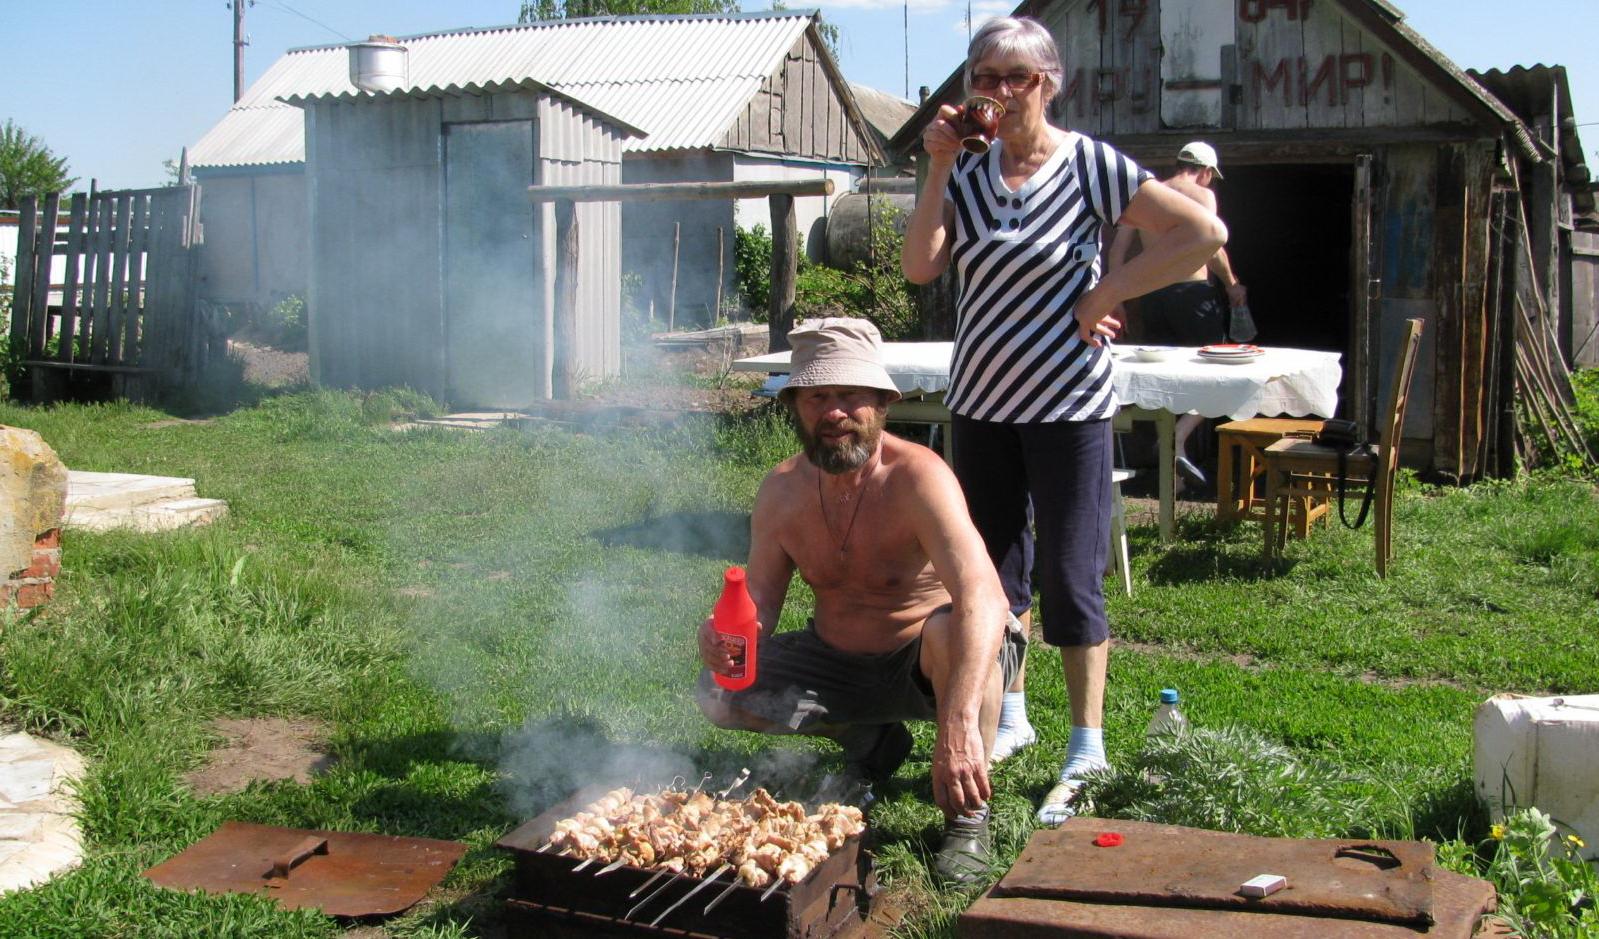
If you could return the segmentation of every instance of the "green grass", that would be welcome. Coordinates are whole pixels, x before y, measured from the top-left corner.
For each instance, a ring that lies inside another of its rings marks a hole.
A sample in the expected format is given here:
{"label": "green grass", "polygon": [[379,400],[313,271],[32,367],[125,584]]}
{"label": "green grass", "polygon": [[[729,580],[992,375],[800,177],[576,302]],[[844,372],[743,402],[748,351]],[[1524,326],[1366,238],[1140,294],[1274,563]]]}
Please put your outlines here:
{"label": "green grass", "polygon": [[[493,929],[509,863],[492,841],[580,784],[605,776],[659,782],[704,770],[821,773],[839,766],[831,744],[715,730],[701,718],[691,696],[697,665],[692,638],[727,566],[747,553],[747,511],[764,468],[794,447],[785,423],[768,409],[735,421],[670,430],[582,432],[546,425],[481,434],[387,431],[362,396],[302,391],[202,423],[166,423],[167,414],[125,405],[0,408],[0,422],[38,429],[72,468],[194,476],[201,494],[229,500],[230,518],[209,530],[153,536],[69,534],[57,600],[37,614],[0,622],[0,719],[70,743],[91,760],[82,791],[89,854],[83,868],[34,891],[0,898],[0,936],[334,936],[336,924],[245,898],[174,894],[152,888],[136,875],[228,819],[459,839],[472,848],[436,900],[385,925],[393,937],[476,936]],[[1258,562],[1258,529],[1221,530],[1191,519],[1171,546],[1136,528],[1134,597],[1111,597],[1112,632],[1129,643],[1111,656],[1106,740],[1114,760],[1132,760],[1159,687],[1176,686],[1196,727],[1240,727],[1339,777],[1363,825],[1418,836],[1482,835],[1469,790],[1471,712],[1491,691],[1579,692],[1599,670],[1599,505],[1591,486],[1556,478],[1456,490],[1405,489],[1398,508],[1395,567],[1386,582],[1372,572],[1370,531],[1320,530],[1273,571]],[[198,798],[181,781],[210,748],[212,718],[249,715],[321,718],[332,727],[335,766],[311,784],[257,784],[239,795]],[[885,789],[878,814],[884,872],[916,911],[905,935],[948,936],[968,896],[929,888],[925,862],[941,828],[926,776],[933,728],[922,726],[911,761]],[[1032,832],[1031,808],[1052,782],[1069,728],[1057,655],[1038,643],[1030,651],[1029,710],[1044,739],[998,769],[995,800],[1001,855],[1011,859]],[[802,623],[809,593],[797,583],[784,616],[785,629]]]}

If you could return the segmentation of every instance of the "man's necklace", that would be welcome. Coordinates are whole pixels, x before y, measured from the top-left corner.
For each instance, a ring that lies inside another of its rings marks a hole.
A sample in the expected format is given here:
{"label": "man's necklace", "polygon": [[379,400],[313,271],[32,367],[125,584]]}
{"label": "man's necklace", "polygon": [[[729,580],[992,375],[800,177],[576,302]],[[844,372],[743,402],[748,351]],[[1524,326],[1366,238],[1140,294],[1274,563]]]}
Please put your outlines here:
{"label": "man's necklace", "polygon": [[[837,551],[839,560],[844,560],[847,553],[854,526],[862,505],[865,501],[866,487],[872,471],[870,461],[863,476],[861,487],[856,498],[855,505],[842,540],[838,542]],[[818,469],[817,481],[818,500],[830,541],[833,536],[833,530],[828,515],[822,488],[822,471]],[[876,459],[877,454],[874,454],[872,460]]]}

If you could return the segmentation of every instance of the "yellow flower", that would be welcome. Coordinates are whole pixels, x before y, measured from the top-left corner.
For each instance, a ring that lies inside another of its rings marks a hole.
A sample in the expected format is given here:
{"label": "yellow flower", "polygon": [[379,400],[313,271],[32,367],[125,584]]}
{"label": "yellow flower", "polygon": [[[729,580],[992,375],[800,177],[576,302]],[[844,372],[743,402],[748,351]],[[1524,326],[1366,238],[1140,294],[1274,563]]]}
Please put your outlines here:
{"label": "yellow flower", "polygon": [[1579,837],[1574,834],[1567,836],[1567,840],[1574,846],[1579,849],[1585,848],[1586,846],[1585,842]]}
{"label": "yellow flower", "polygon": [[1496,840],[1502,840],[1506,833],[1506,827],[1502,824],[1493,824],[1490,830],[1490,837]]}

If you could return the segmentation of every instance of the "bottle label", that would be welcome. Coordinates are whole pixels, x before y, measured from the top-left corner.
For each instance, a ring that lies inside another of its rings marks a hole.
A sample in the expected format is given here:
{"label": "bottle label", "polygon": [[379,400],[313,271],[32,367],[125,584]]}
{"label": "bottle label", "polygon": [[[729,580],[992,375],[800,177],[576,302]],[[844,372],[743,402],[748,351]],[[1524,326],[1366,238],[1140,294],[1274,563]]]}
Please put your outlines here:
{"label": "bottle label", "polygon": [[747,641],[744,637],[728,633],[718,633],[720,646],[733,662],[725,677],[736,679],[742,679],[746,673],[746,657]]}

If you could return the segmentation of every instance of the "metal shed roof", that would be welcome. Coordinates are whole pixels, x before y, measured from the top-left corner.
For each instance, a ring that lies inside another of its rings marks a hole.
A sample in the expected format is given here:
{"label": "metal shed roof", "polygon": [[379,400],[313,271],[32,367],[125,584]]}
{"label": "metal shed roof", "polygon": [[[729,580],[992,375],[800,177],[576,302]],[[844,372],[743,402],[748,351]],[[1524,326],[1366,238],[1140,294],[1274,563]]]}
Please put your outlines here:
{"label": "metal shed roof", "polygon": [[[608,17],[439,32],[399,38],[409,51],[407,91],[424,94],[459,88],[516,84],[530,79],[647,133],[623,143],[628,153],[716,146],[752,96],[814,20],[815,13],[784,12],[721,15]],[[304,158],[302,112],[287,100],[369,96],[349,83],[346,46],[332,45],[291,50],[278,59],[190,151],[190,165],[220,167],[302,162]]]}

